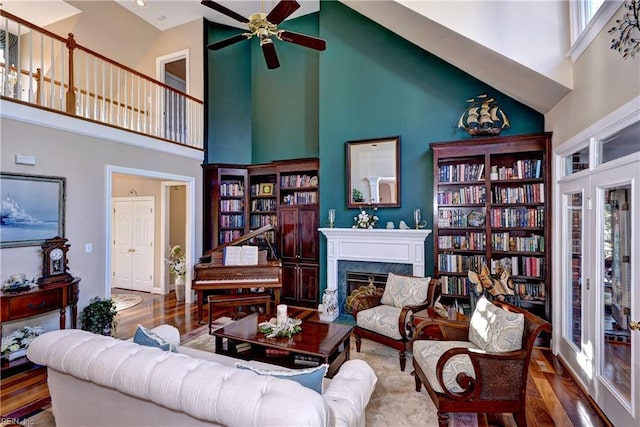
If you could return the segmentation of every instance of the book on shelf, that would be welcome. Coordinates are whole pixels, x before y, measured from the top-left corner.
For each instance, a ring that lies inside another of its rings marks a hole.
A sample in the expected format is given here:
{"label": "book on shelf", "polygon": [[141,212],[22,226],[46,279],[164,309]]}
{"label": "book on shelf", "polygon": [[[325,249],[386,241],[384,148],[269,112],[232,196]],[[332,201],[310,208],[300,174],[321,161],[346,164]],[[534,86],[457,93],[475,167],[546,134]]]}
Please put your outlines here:
{"label": "book on shelf", "polygon": [[315,356],[306,355],[302,354],[296,354],[294,357],[294,364],[306,366],[319,366],[321,363],[321,359]]}
{"label": "book on shelf", "polygon": [[241,265],[258,265],[258,246],[243,245],[241,246],[228,246],[224,248],[224,266]]}
{"label": "book on shelf", "polygon": [[241,342],[229,341],[227,345],[228,351],[236,352],[237,353],[241,353],[249,351],[251,348],[251,344],[246,342]]}
{"label": "book on shelf", "polygon": [[289,350],[276,349],[270,348],[266,348],[265,351],[265,355],[268,357],[280,357],[287,356],[291,353],[290,352]]}

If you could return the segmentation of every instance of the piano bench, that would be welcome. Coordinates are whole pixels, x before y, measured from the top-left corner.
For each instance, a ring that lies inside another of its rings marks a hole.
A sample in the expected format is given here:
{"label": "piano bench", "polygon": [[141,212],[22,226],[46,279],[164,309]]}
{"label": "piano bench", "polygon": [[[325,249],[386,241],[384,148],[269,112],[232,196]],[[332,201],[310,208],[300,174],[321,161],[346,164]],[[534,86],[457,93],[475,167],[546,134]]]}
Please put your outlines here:
{"label": "piano bench", "polygon": [[270,293],[255,293],[222,295],[216,294],[208,296],[208,316],[209,334],[212,334],[212,318],[213,306],[216,305],[224,307],[234,307],[246,305],[265,305],[266,314],[270,314],[271,297]]}

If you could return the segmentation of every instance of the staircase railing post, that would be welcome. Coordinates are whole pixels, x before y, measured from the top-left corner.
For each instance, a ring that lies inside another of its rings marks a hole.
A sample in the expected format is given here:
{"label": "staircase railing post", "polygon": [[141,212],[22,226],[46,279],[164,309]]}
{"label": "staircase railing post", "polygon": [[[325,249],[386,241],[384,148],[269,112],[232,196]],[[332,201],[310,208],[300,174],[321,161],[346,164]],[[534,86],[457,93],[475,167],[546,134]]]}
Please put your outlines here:
{"label": "staircase railing post", "polygon": [[76,114],[76,96],[74,84],[74,69],[73,52],[76,47],[76,44],[73,33],[68,33],[68,38],[66,42],[66,46],[69,52],[68,67],[69,71],[68,76],[68,89],[66,95],[66,112],[70,114]]}

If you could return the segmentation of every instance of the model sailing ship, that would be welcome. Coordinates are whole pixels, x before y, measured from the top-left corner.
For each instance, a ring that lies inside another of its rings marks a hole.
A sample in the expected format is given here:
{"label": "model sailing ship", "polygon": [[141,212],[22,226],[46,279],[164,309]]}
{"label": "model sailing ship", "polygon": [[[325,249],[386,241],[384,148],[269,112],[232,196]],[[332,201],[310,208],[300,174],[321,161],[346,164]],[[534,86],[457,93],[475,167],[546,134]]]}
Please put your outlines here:
{"label": "model sailing ship", "polygon": [[460,116],[457,127],[465,130],[470,136],[498,135],[504,127],[510,127],[510,123],[505,113],[498,105],[494,98],[489,98],[485,93],[474,98],[467,100],[470,104]]}

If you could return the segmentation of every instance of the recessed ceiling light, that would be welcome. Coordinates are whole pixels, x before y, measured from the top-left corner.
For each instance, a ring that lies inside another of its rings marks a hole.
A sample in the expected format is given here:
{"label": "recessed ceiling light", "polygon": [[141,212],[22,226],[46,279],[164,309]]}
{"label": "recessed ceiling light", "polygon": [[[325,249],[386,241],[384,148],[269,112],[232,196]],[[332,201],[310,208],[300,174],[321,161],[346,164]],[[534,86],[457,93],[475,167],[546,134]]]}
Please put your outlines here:
{"label": "recessed ceiling light", "polygon": [[145,1],[143,0],[136,0],[135,2],[138,6],[143,7],[145,6]]}

